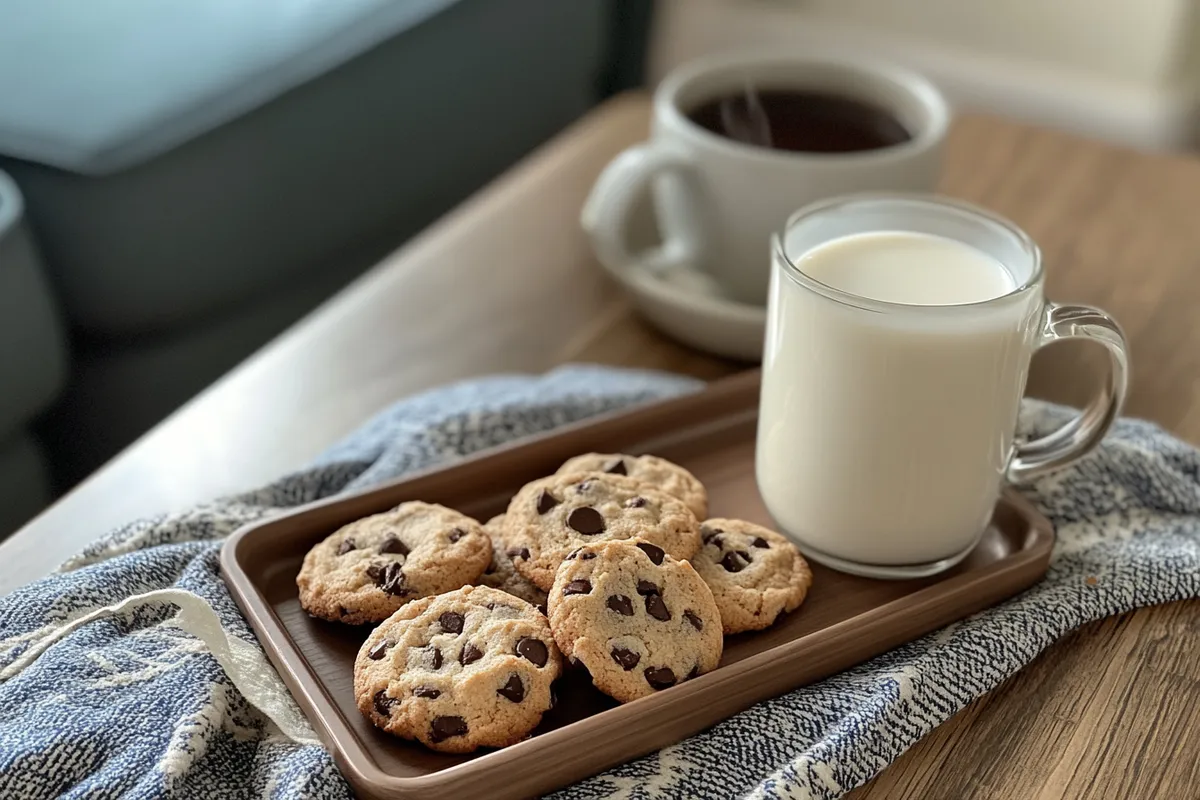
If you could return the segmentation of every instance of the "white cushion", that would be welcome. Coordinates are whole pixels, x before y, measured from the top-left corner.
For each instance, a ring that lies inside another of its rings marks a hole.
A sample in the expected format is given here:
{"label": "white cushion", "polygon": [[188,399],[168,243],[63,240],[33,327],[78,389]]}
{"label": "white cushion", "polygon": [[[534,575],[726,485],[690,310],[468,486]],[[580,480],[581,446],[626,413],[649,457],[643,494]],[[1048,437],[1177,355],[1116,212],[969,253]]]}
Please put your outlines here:
{"label": "white cushion", "polygon": [[344,62],[453,4],[457,0],[3,0],[0,4],[0,154],[87,174],[105,174],[139,163],[215,127]]}

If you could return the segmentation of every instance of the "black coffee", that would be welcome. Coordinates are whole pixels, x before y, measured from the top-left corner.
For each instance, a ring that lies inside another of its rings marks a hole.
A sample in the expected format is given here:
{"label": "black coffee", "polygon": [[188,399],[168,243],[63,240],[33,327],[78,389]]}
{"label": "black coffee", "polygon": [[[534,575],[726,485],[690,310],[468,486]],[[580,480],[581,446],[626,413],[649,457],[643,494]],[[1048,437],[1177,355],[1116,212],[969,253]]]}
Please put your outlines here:
{"label": "black coffee", "polygon": [[[715,99],[700,105],[687,116],[696,124],[718,135],[780,150],[820,153],[840,153],[880,149],[909,141],[913,135],[888,111],[862,101],[839,95],[815,91],[766,89],[755,91],[756,103],[762,114],[751,106],[751,100],[743,93]],[[765,116],[770,140],[763,141],[762,121]]]}

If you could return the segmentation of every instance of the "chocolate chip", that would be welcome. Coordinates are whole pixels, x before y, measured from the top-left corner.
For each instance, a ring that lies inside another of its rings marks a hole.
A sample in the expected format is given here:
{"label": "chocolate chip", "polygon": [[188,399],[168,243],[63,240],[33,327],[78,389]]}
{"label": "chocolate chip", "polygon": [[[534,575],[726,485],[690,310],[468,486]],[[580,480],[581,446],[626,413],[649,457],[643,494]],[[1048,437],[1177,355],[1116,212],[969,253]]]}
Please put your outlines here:
{"label": "chocolate chip", "polygon": [[539,515],[543,515],[560,503],[559,499],[546,489],[542,489],[537,497],[536,508]]}
{"label": "chocolate chip", "polygon": [[624,616],[633,616],[633,611],[632,604],[629,597],[622,595],[610,595],[607,600],[607,607],[612,610]]}
{"label": "chocolate chip", "polygon": [[379,660],[383,658],[389,648],[395,644],[387,639],[383,639],[367,652],[368,658],[375,660]]}
{"label": "chocolate chip", "polygon": [[387,696],[386,690],[380,690],[373,696],[373,703],[375,711],[380,715],[385,717],[390,716],[391,710],[398,704],[397,700]]}
{"label": "chocolate chip", "polygon": [[761,536],[755,538],[752,543],[754,547],[764,549],[768,549],[769,545],[767,541]]}
{"label": "chocolate chip", "polygon": [[404,596],[415,594],[416,591],[406,586],[404,574],[398,569],[395,572],[394,580],[387,582],[383,587],[384,591],[391,595],[403,597]]}
{"label": "chocolate chip", "polygon": [[449,532],[449,541],[452,543],[456,542],[468,533],[461,528],[456,527]]}
{"label": "chocolate chip", "polygon": [[439,648],[432,648],[432,669],[437,670],[443,666],[443,657]]}
{"label": "chocolate chip", "polygon": [[748,562],[752,560],[748,552],[743,550],[738,550],[740,551],[736,551],[742,558]]}
{"label": "chocolate chip", "polygon": [[647,500],[643,497],[637,496],[625,502],[625,506],[628,508],[640,508],[646,506]]}
{"label": "chocolate chip", "polygon": [[410,549],[401,540],[395,536],[389,536],[380,544],[379,551],[382,554],[397,554],[406,556],[410,553]]}
{"label": "chocolate chip", "polygon": [[576,548],[568,553],[563,560],[575,560],[580,552],[581,548]]}
{"label": "chocolate chip", "polygon": [[440,615],[439,622],[442,631],[448,633],[459,634],[462,632],[464,624],[464,616],[459,612],[448,611]]}
{"label": "chocolate chip", "polygon": [[720,549],[723,547],[723,539],[721,535],[716,535],[708,539],[705,543],[706,546],[710,545]]}
{"label": "chocolate chip", "polygon": [[640,654],[624,648],[614,647],[611,651],[612,658],[626,671],[632,670],[640,662]]}
{"label": "chocolate chip", "polygon": [[698,632],[703,630],[703,621],[691,610],[685,610],[684,616]]}
{"label": "chocolate chip", "polygon": [[581,494],[589,491],[592,485],[592,481],[588,480],[585,480],[576,485],[576,493]]}
{"label": "chocolate chip", "polygon": [[604,517],[597,511],[589,506],[583,506],[572,511],[568,517],[567,522],[568,526],[580,533],[586,535],[596,535],[602,533],[605,529]]}
{"label": "chocolate chip", "polygon": [[565,596],[579,594],[586,594],[591,592],[592,586],[588,580],[578,579],[569,582],[563,589],[562,594]]}
{"label": "chocolate chip", "polygon": [[598,555],[594,552],[585,552],[580,555],[580,560],[588,560],[595,559]]}
{"label": "chocolate chip", "polygon": [[604,468],[604,472],[612,474],[622,475],[626,475],[628,474],[624,459],[618,458],[611,462]]}
{"label": "chocolate chip", "polygon": [[640,578],[637,584],[637,591],[639,595],[655,594],[660,593],[659,587],[651,582]]}
{"label": "chocolate chip", "polygon": [[701,526],[700,532],[701,532],[702,541],[707,544],[712,538],[719,534],[723,533],[723,529],[706,526]]}
{"label": "chocolate chip", "polygon": [[530,553],[528,549],[524,547],[520,547],[518,548],[510,548],[506,550],[506,553],[509,558],[520,558],[528,560],[530,556]]}
{"label": "chocolate chip", "polygon": [[465,736],[468,732],[467,722],[460,716],[442,716],[434,718],[431,724],[430,741],[437,744],[448,738],[459,736]]}
{"label": "chocolate chip", "polygon": [[741,553],[734,551],[729,551],[722,559],[720,563],[727,571],[735,573],[739,572],[745,568],[747,560],[743,558]]}
{"label": "chocolate chip", "polygon": [[337,550],[337,555],[343,555],[348,552],[355,550],[356,546],[354,539],[347,537],[340,544]]}
{"label": "chocolate chip", "polygon": [[497,690],[497,694],[515,703],[519,703],[524,699],[525,691],[523,684],[518,675],[512,674],[505,685]]}
{"label": "chocolate chip", "polygon": [[514,652],[539,667],[544,667],[548,660],[548,650],[546,645],[540,640],[526,637],[517,641]]}
{"label": "chocolate chip", "polygon": [[690,680],[698,677],[699,673],[699,668],[698,663],[690,670],[685,680]]}
{"label": "chocolate chip", "polygon": [[477,661],[483,657],[483,652],[473,644],[468,643],[463,649],[460,655],[460,663],[464,666],[468,665]]}
{"label": "chocolate chip", "polygon": [[671,615],[659,593],[652,593],[645,596],[645,604],[647,613],[651,616],[661,621],[667,621],[671,619]]}
{"label": "chocolate chip", "polygon": [[386,593],[397,596],[403,596],[415,593],[405,585],[405,578],[400,563],[392,562],[384,566],[373,564],[367,569],[367,574],[374,579],[378,586]]}
{"label": "chocolate chip", "polygon": [[435,699],[439,697],[441,693],[438,689],[429,686],[421,685],[414,688],[413,691],[414,696],[429,699]]}
{"label": "chocolate chip", "polygon": [[640,542],[636,546],[645,553],[655,565],[661,565],[665,557],[665,553],[663,549],[652,544],[644,542]]}
{"label": "chocolate chip", "polygon": [[647,681],[653,689],[659,690],[671,687],[677,682],[676,676],[670,668],[666,667],[648,667],[644,672]]}

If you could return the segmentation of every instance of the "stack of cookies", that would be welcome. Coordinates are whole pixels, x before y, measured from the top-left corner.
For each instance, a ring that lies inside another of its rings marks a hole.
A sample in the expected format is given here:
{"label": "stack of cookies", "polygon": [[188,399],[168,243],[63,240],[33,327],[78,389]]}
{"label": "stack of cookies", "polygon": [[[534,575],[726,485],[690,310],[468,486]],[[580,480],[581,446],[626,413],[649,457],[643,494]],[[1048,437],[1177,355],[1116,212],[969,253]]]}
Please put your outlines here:
{"label": "stack of cookies", "polygon": [[363,644],[355,663],[354,687],[359,708],[379,728],[445,752],[468,752],[482,746],[507,746],[527,736],[553,704],[551,685],[563,669],[562,655],[587,669],[597,689],[626,703],[715,669],[722,655],[723,635],[765,628],[804,602],[812,574],[794,546],[780,534],[746,521],[707,518],[706,488],[686,469],[655,456],[588,454],[569,460],[553,475],[527,484],[513,497],[505,513],[484,524],[445,507],[415,501],[341,528],[310,551],[297,579],[302,606],[315,617],[353,624],[380,623]]}

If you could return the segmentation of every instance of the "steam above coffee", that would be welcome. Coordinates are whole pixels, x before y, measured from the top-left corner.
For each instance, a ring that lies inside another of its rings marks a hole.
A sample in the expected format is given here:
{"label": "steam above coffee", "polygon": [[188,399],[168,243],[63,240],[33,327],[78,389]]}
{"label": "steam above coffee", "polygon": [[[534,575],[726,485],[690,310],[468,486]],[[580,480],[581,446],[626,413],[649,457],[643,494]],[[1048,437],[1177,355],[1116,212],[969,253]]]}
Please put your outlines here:
{"label": "steam above coffee", "polygon": [[749,144],[778,150],[813,153],[842,153],[874,150],[902,144],[912,139],[912,135],[892,112],[865,101],[834,93],[813,90],[771,89],[758,90],[748,86],[744,91],[714,98],[703,103],[687,114],[694,123],[717,135]]}

